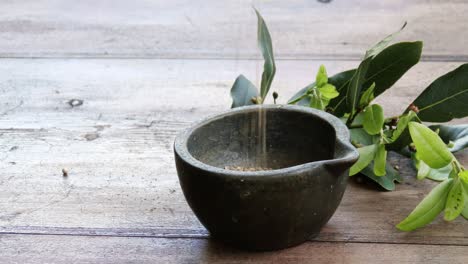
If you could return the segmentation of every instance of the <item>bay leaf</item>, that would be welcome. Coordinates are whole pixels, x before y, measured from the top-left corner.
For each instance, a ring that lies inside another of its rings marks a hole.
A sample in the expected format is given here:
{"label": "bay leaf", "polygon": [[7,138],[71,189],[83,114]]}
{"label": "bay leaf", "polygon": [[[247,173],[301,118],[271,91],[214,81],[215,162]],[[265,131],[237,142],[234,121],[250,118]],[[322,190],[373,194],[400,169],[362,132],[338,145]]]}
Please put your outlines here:
{"label": "bay leaf", "polygon": [[419,158],[432,168],[441,168],[446,166],[453,160],[453,156],[444,143],[436,133],[429,128],[422,124],[415,122],[410,122],[408,126],[410,131],[411,137],[416,147],[418,154]]}
{"label": "bay leaf", "polygon": [[379,134],[383,127],[384,122],[385,120],[383,112],[383,108],[380,105],[374,104],[373,105],[367,106],[364,111],[363,118],[363,127],[369,135],[374,135]]}
{"label": "bay leaf", "polygon": [[253,104],[252,99],[253,98],[258,96],[258,92],[256,87],[244,76],[243,75],[239,75],[236,79],[231,89],[230,94],[233,101],[231,108],[240,107],[240,106],[251,105]]}
{"label": "bay leaf", "polygon": [[450,142],[453,142],[453,146],[448,149],[452,152],[456,152],[465,149],[468,145],[468,124],[464,124],[460,125],[435,125],[429,126],[433,131],[438,130],[440,138],[447,144]]}
{"label": "bay leaf", "polygon": [[376,176],[373,171],[373,169],[374,165],[372,161],[371,164],[370,164],[360,172],[363,175],[367,178],[373,181],[383,188],[384,189],[388,191],[392,191],[395,190],[395,182],[401,183],[403,180],[400,174],[387,162],[386,165],[386,172],[384,176]]}
{"label": "bay leaf", "polygon": [[397,225],[397,228],[403,231],[411,231],[418,228],[422,227],[426,225],[436,218],[439,214],[444,208],[447,200],[447,197],[453,183],[453,179],[449,179],[437,185],[417,206],[410,214],[410,215]]}
{"label": "bay leaf", "polygon": [[271,86],[274,77],[276,72],[276,67],[274,59],[272,43],[271,37],[269,31],[265,22],[263,18],[255,8],[255,11],[257,16],[258,24],[257,29],[258,45],[261,51],[262,55],[264,59],[264,68],[262,76],[261,84],[260,89],[260,95],[263,101],[264,100]]}
{"label": "bay leaf", "polygon": [[438,78],[432,83],[413,101],[412,105],[416,106],[419,109],[418,116],[422,121],[433,122],[447,122],[455,118],[462,118],[468,115],[468,63],[462,65],[456,69]]}

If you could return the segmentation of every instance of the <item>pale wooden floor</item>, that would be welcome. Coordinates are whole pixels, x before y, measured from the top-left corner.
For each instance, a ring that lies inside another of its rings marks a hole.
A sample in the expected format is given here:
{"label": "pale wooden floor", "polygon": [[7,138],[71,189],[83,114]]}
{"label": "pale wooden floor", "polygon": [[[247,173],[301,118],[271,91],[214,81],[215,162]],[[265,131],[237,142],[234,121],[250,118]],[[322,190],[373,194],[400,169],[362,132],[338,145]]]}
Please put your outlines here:
{"label": "pale wooden floor", "polygon": [[[351,183],[338,210],[317,239],[297,247],[277,252],[257,253],[242,252],[213,242],[187,206],[180,189],[173,161],[172,142],[177,132],[199,119],[230,107],[229,89],[239,72],[259,83],[262,64],[256,46],[256,21],[251,7],[252,3],[262,12],[270,27],[277,58],[278,73],[273,85],[283,102],[295,92],[313,80],[316,69],[323,62],[331,74],[354,66],[366,48],[408,20],[409,24],[398,40],[423,40],[425,44],[423,61],[411,70],[381,102],[389,115],[400,113],[412,99],[436,77],[468,61],[468,2],[459,0],[445,1],[432,0],[338,1],[324,4],[314,0],[292,1],[98,1],[73,1],[32,0],[28,1],[1,1],[0,9],[0,263],[240,263],[285,263],[290,262],[329,263],[468,263],[468,222],[461,218],[449,224],[440,219],[427,228],[411,233],[398,232],[393,226],[404,218],[435,183],[428,181],[416,182],[408,160],[395,156],[391,163],[399,165],[406,181],[393,192],[379,192],[363,184]],[[82,105],[73,107],[68,103],[73,99],[82,100]],[[468,160],[468,151],[458,155],[465,164]],[[69,177],[62,178],[62,168],[68,170]]]}

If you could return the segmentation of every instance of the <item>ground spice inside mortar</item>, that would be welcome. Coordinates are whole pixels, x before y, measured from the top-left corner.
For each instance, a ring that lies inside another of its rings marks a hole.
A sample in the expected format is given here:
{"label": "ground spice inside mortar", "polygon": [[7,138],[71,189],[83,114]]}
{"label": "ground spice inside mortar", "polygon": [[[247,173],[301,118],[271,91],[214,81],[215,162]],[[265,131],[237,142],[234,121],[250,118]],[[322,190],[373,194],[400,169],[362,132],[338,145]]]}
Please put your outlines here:
{"label": "ground spice inside mortar", "polygon": [[265,171],[272,170],[272,168],[254,167],[249,167],[231,166],[225,166],[224,169],[236,171],[243,171],[247,172],[258,171]]}

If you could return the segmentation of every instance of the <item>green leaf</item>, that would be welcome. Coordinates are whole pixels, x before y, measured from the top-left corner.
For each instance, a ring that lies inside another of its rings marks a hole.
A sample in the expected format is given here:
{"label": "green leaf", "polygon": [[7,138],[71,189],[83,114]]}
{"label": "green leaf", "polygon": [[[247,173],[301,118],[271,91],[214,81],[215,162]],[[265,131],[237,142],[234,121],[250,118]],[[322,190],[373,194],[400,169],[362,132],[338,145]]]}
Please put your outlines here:
{"label": "green leaf", "polygon": [[334,86],[330,84],[324,84],[324,85],[318,88],[322,97],[329,100],[337,97],[339,94]]}
{"label": "green leaf", "polygon": [[468,115],[468,109],[467,105],[468,99],[468,64],[464,64],[456,69],[438,78],[421,93],[412,104],[419,109],[418,117],[423,121],[434,122],[447,122],[455,118],[462,118]]}
{"label": "green leaf", "polygon": [[407,146],[412,143],[411,138],[411,137],[408,129],[404,129],[403,131],[397,139],[396,137],[396,140],[387,145],[387,149],[393,151],[397,152],[403,155],[407,156],[409,156],[404,154],[407,150]]}
{"label": "green leaf", "polygon": [[[367,51],[363,61],[362,61],[357,69],[355,74],[351,80],[348,89],[346,99],[347,106],[349,111],[353,116],[356,106],[357,108],[357,103],[361,93],[362,85],[368,80],[367,78],[368,70],[375,55],[381,52],[388,44],[392,37],[392,35],[390,35],[368,51]],[[374,73],[374,75],[370,75],[369,79],[374,78],[377,73]],[[421,55],[419,53],[418,57]],[[393,60],[394,58],[390,58]],[[377,79],[377,83],[379,82]]]}
{"label": "green leaf", "polygon": [[358,108],[358,103],[360,99],[360,95],[363,84],[365,81],[365,77],[371,61],[373,57],[369,57],[371,58],[364,59],[360,64],[351,80],[347,89],[346,97],[346,101],[348,112],[353,116],[356,111],[357,106]]}
{"label": "green leaf", "polygon": [[460,180],[456,180],[452,186],[452,187],[448,195],[445,207],[445,211],[444,218],[447,221],[451,221],[453,220],[461,214],[465,205],[465,196],[463,192],[464,192],[462,184]]}
{"label": "green leaf", "polygon": [[419,62],[423,45],[421,41],[414,42],[402,42],[391,45],[378,54],[372,61],[367,72],[364,87],[369,87],[372,83],[376,83],[375,91],[374,93],[376,97],[391,87],[412,67]]}
{"label": "green leaf", "polygon": [[[451,164],[447,165],[447,166],[437,169],[430,168],[427,178],[436,181],[443,181],[447,179],[448,179],[449,176],[453,168],[452,168]],[[422,160],[421,163],[423,163],[425,164]]]}
{"label": "green leaf", "polygon": [[411,142],[411,138],[410,134],[408,130],[408,126],[409,122],[415,119],[416,115],[413,111],[411,111],[407,114],[402,116],[398,121],[396,129],[394,130],[392,135],[390,139],[391,143],[387,145],[387,149],[390,150],[396,151],[402,154],[405,150],[404,148],[408,146]]}
{"label": "green leaf", "polygon": [[465,149],[468,145],[468,127],[467,123],[462,125],[438,125],[428,126],[434,131],[438,129],[440,138],[447,144],[451,141],[455,144],[449,149],[452,153]]}
{"label": "green leaf", "polygon": [[373,171],[376,176],[384,176],[386,173],[386,166],[387,152],[384,144],[379,144],[375,155],[374,166]]}
{"label": "green leaf", "polygon": [[264,68],[262,76],[260,92],[260,96],[262,97],[262,101],[265,99],[271,86],[276,70],[276,68],[273,53],[272,43],[269,31],[265,22],[259,12],[255,9],[258,21],[258,33],[257,31],[258,39],[258,45],[262,53],[264,60]]}
{"label": "green leaf", "polygon": [[388,129],[383,129],[382,132],[381,137],[384,143],[387,144],[390,142],[391,142],[392,131],[391,131]]}
{"label": "green leaf", "polygon": [[461,213],[464,218],[468,220],[468,170],[467,172],[466,170],[459,173],[459,176],[461,180],[463,189],[464,189],[465,201],[464,209],[462,211],[462,213]]}
{"label": "green leaf", "polygon": [[376,104],[372,104],[374,105],[367,106],[364,111],[363,120],[363,126],[366,131],[367,132],[371,135],[374,135],[379,134],[382,129],[384,122],[384,117],[383,110],[381,106]]}
{"label": "green leaf", "polygon": [[[460,172],[459,171],[458,176],[463,183],[468,184],[468,171],[466,170]],[[468,195],[468,189],[466,190],[467,192]]]}
{"label": "green leaf", "polygon": [[322,87],[322,86],[327,84],[328,82],[328,76],[325,68],[324,65],[321,65],[319,68],[319,69],[316,76],[316,82],[315,82],[317,87]]}
{"label": "green leaf", "polygon": [[[294,103],[295,104],[304,106],[308,106],[310,103],[310,98],[307,96],[304,97],[304,96],[309,90],[314,88],[315,86],[315,82],[314,82],[309,85],[303,88],[299,91],[292,97],[289,99],[287,103],[290,104]],[[301,99],[298,101],[296,100]],[[302,99],[299,98],[303,97],[302,98]],[[296,101],[298,102],[295,102]]]}
{"label": "green leaf", "polygon": [[395,190],[395,182],[401,183],[403,180],[397,171],[388,163],[386,165],[386,174],[383,176],[376,176],[373,172],[373,161],[371,164],[361,171],[361,175],[362,174],[373,181],[380,185],[380,186],[386,190],[391,191]]}
{"label": "green leaf", "polygon": [[465,205],[463,211],[462,209],[462,213],[461,213],[464,218],[468,220],[468,197],[467,199],[468,194],[466,194],[465,199]]}
{"label": "green leaf", "polygon": [[[416,42],[403,42],[392,45],[386,48],[375,57],[372,60],[367,71],[365,81],[362,87],[370,87],[375,81],[376,85],[374,91],[375,98],[391,87],[412,67],[419,62],[422,50],[422,42],[418,41]],[[345,100],[347,92],[347,85],[343,89],[339,89],[337,84],[334,84],[341,95],[331,101],[329,106],[333,108],[335,116],[341,116],[348,111]],[[353,70],[343,72],[343,76],[350,74]]]}
{"label": "green leaf", "polygon": [[427,177],[428,178],[435,181],[443,181],[447,179],[452,171],[453,168],[452,168],[451,164],[450,164],[446,166],[438,169],[433,169],[432,167]]}
{"label": "green leaf", "polygon": [[[418,166],[417,177],[418,180],[421,180],[425,178],[430,174],[431,168],[423,161],[419,160]],[[448,175],[447,176],[448,178]]]}
{"label": "green leaf", "polygon": [[259,95],[256,87],[246,78],[242,75],[239,75],[236,79],[231,89],[230,93],[233,100],[233,102],[231,108],[233,108],[247,105],[251,105],[253,104],[252,99],[253,98]]}
{"label": "green leaf", "polygon": [[[449,178],[455,179],[458,175],[458,173],[456,169],[452,167],[453,169],[450,171]],[[449,164],[452,165],[452,164],[453,163]]]}
{"label": "green leaf", "polygon": [[349,176],[352,176],[356,174],[362,170],[369,165],[372,160],[374,159],[377,149],[377,145],[370,145],[368,146],[362,147],[357,149],[359,153],[359,158],[357,162],[351,167],[349,172]]}
{"label": "green leaf", "polygon": [[402,116],[398,121],[396,129],[393,132],[391,139],[392,141],[396,141],[405,130],[407,129],[409,122],[413,120],[416,116],[416,114],[412,111],[411,111],[407,114]]}
{"label": "green leaf", "polygon": [[453,182],[453,179],[448,179],[435,187],[417,206],[410,214],[409,216],[397,225],[397,228],[403,231],[411,231],[418,228],[422,227],[434,220],[444,208],[446,203],[447,197]]}
{"label": "green leaf", "polygon": [[363,108],[369,105],[369,103],[374,99],[375,81],[362,95],[359,103],[359,107],[362,108]]}
{"label": "green leaf", "polygon": [[314,94],[310,96],[310,103],[309,107],[316,109],[322,110],[323,109],[323,105],[322,100],[318,97],[318,95],[314,95]]}
{"label": "green leaf", "polygon": [[[423,177],[436,181],[443,181],[449,178],[449,176],[453,169],[452,164],[450,164],[444,167],[437,169],[430,168],[428,165],[419,159],[417,153],[412,153],[411,156],[414,165],[418,171],[418,178],[419,180],[423,179]],[[423,170],[420,172],[421,168]]]}
{"label": "green leaf", "polygon": [[[361,110],[361,112],[357,114],[356,115],[352,123],[353,126],[363,126],[364,118],[364,114]],[[346,119],[345,122],[347,121]]]}
{"label": "green leaf", "polygon": [[354,143],[366,146],[369,145],[373,144],[377,141],[378,137],[374,135],[369,135],[364,129],[360,128],[354,128],[356,129],[351,129],[349,130],[351,139],[353,143]]}
{"label": "green leaf", "polygon": [[419,123],[415,122],[410,122],[408,126],[410,131],[411,137],[415,145],[419,155],[420,159],[424,161],[428,165],[432,168],[441,168],[446,166],[453,160],[453,156],[438,135],[427,127]]}
{"label": "green leaf", "polygon": [[335,86],[339,94],[339,96],[330,101],[329,107],[333,109],[333,114],[339,117],[343,116],[346,112],[347,109],[346,104],[346,97],[349,84],[353,76],[354,76],[357,69],[347,70],[348,71],[341,72],[329,78],[329,83]]}
{"label": "green leaf", "polygon": [[393,40],[393,38],[405,28],[407,24],[407,22],[405,22],[403,26],[397,31],[389,35],[379,42],[366,52],[365,58],[372,57],[376,56],[378,54],[387,47],[389,43]]}
{"label": "green leaf", "polygon": [[322,64],[316,76],[316,80],[317,86],[312,87],[307,90],[305,95],[303,95],[293,102],[301,101],[301,98],[309,97],[309,107],[314,108],[321,110],[324,110],[327,106],[329,104],[330,100],[338,96],[340,94],[336,90],[335,86],[327,83],[328,79],[325,67]]}
{"label": "green leaf", "polygon": [[[344,95],[342,97],[344,100],[346,93],[345,85],[346,87],[349,83],[350,78],[351,79],[354,74],[355,70],[353,69],[354,70],[350,70],[336,74],[328,79],[328,83],[334,85],[339,93],[342,93],[339,91],[344,91]],[[316,86],[315,82],[305,87],[295,94],[288,102],[289,103],[296,100],[302,96],[308,91]],[[309,106],[310,102],[310,98],[306,97],[296,103],[299,105],[308,106]],[[329,103],[331,103],[337,100],[334,100]]]}
{"label": "green leaf", "polygon": [[[379,95],[392,86],[397,81],[413,66],[419,62],[422,49],[422,42],[418,41],[416,42],[402,42],[389,46],[373,58],[367,71],[365,82],[362,87],[370,87],[375,81],[376,85],[374,92],[375,97]],[[329,107],[333,108],[333,114],[339,117],[343,116],[347,111],[346,102],[346,98],[349,82],[355,73],[356,69],[352,69],[336,74],[329,78],[328,83],[333,84],[337,89],[337,91],[341,94],[330,102]],[[292,101],[298,98],[305,93],[309,89],[315,86],[315,83],[312,84],[302,89],[289,100]],[[305,98],[297,104],[309,106],[309,99]]]}

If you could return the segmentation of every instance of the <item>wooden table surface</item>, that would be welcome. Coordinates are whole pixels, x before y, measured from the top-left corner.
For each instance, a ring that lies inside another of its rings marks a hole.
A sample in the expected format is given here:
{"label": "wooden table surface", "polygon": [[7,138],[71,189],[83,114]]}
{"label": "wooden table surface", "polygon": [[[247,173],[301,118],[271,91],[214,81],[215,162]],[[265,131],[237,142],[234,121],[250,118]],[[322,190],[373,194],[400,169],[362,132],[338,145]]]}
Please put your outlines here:
{"label": "wooden table surface", "polygon": [[[312,0],[268,1],[196,1],[186,0],[164,1],[90,1],[26,0],[22,1],[1,1],[0,7],[0,263],[365,263],[468,263],[468,222],[461,218],[449,223],[440,218],[426,228],[410,233],[399,232],[394,226],[403,219],[435,184],[429,180],[417,181],[409,160],[393,154],[392,164],[399,165],[405,181],[393,192],[378,191],[365,184],[351,182],[338,210],[317,238],[300,246],[280,251],[257,253],[239,251],[211,240],[186,203],[180,188],[174,165],[172,143],[177,133],[199,119],[228,109],[230,105],[229,90],[236,76],[241,72],[256,83],[260,82],[263,62],[256,46],[256,18],[251,8],[252,4],[261,11],[270,28],[277,60],[277,74],[273,86],[283,103],[296,91],[312,81],[318,66],[324,63],[332,74],[355,66],[366,48],[408,21],[408,26],[397,40],[424,40],[423,60],[378,101],[385,106],[387,116],[400,113],[432,80],[468,60],[468,2],[460,0],[381,0],[334,0],[328,3]],[[457,155],[467,165],[468,155],[466,151]],[[62,177],[62,169],[68,170],[68,177]],[[467,123],[465,118],[454,123]]]}

